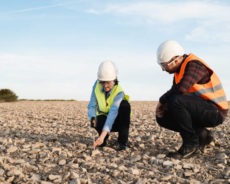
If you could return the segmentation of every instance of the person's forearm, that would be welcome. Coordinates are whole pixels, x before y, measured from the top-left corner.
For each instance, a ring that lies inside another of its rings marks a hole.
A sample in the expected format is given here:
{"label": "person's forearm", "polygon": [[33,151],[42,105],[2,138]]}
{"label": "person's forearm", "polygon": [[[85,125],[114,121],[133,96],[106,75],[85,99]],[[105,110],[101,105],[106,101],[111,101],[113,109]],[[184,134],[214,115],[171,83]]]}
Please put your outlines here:
{"label": "person's forearm", "polygon": [[100,136],[100,137],[104,139],[106,136],[108,132],[103,130]]}

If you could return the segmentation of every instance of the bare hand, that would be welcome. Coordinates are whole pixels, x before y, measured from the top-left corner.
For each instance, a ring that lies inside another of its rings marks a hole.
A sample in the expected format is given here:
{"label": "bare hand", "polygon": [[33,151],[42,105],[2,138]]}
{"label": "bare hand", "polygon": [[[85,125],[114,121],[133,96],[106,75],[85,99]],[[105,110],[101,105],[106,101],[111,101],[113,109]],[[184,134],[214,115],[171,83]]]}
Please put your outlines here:
{"label": "bare hand", "polygon": [[96,146],[100,146],[104,141],[104,138],[102,138],[101,136],[94,142],[93,147],[94,149]]}
{"label": "bare hand", "polygon": [[156,110],[156,115],[158,118],[162,118],[163,117],[165,112],[168,108],[167,109],[167,104],[161,104],[160,101],[157,105]]}
{"label": "bare hand", "polygon": [[97,146],[99,146],[103,143],[106,136],[108,132],[103,130],[101,134],[98,139],[94,142],[93,147],[94,148]]}
{"label": "bare hand", "polygon": [[96,120],[94,118],[91,123],[91,127],[94,127],[95,129],[96,125]]}

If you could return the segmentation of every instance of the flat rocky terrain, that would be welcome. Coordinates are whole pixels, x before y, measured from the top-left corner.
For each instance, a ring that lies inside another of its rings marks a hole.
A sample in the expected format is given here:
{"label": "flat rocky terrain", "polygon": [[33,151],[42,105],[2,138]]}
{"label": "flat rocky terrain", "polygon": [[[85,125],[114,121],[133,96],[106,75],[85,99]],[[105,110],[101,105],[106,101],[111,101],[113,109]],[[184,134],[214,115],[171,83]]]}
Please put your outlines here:
{"label": "flat rocky terrain", "polygon": [[192,183],[196,184],[201,183],[230,183],[230,132],[229,121],[230,113],[224,123],[212,130],[216,140],[209,145],[203,154],[197,155],[192,158],[179,160],[171,159],[165,156],[168,151],[172,151],[180,147],[181,143],[180,136],[176,133],[159,127],[155,120],[155,112],[156,102],[131,102],[132,113],[129,141],[129,148],[125,151],[117,152],[117,133],[110,133],[107,147],[94,149],[92,147],[93,140],[97,137],[96,131],[91,128],[87,115],[87,106],[88,102],[38,102],[23,101],[12,103],[0,103],[0,183],[23,183],[38,184],[60,183],[81,184],[102,183],[109,184],[118,183],[122,184],[135,183],[139,184],[150,183]]}

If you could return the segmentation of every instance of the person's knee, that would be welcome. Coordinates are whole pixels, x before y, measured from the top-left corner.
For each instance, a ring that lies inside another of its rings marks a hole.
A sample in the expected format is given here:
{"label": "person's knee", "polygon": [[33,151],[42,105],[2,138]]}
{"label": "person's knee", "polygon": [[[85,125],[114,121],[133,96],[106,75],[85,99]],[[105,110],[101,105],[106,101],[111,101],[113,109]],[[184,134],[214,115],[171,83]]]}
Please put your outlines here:
{"label": "person's knee", "polygon": [[174,107],[177,106],[177,107],[181,105],[183,102],[183,95],[173,95],[169,98],[168,103],[169,109],[170,111],[170,107]]}
{"label": "person's knee", "polygon": [[158,126],[165,127],[165,123],[164,123],[163,119],[156,116],[156,122],[160,125]]}
{"label": "person's knee", "polygon": [[126,100],[122,100],[120,105],[119,110],[123,112],[126,112],[130,113],[131,108],[130,103]]}
{"label": "person's knee", "polygon": [[105,123],[107,117],[103,115],[99,115],[98,117],[97,115],[96,122],[96,130],[101,131]]}

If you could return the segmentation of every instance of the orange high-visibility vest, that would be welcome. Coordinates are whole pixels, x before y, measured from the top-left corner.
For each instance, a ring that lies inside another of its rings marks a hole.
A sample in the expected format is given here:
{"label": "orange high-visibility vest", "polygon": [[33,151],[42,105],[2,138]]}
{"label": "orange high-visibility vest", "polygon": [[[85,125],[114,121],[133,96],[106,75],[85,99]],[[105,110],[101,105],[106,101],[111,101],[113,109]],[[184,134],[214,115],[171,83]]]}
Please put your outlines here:
{"label": "orange high-visibility vest", "polygon": [[218,77],[215,73],[204,61],[193,54],[189,54],[188,56],[182,64],[179,73],[174,73],[175,79],[175,83],[178,84],[181,80],[183,77],[185,70],[186,66],[189,62],[193,60],[197,60],[201,62],[203,64],[210,70],[212,71],[212,74],[210,78],[210,81],[204,84],[194,84],[185,94],[192,93],[205,99],[212,101],[216,104],[222,109],[227,110],[228,108],[228,104],[224,90],[219,78]]}

